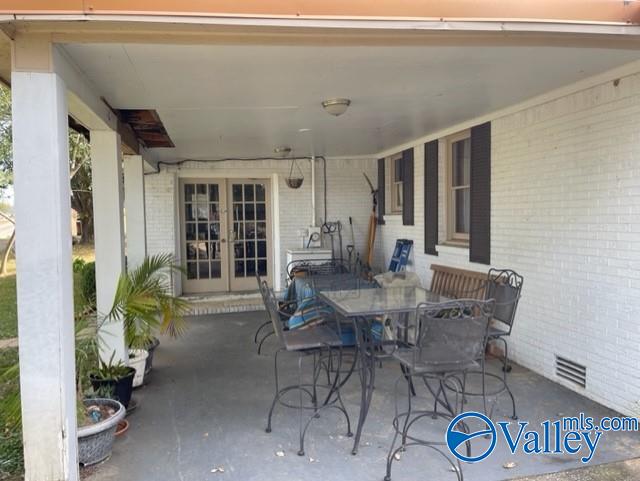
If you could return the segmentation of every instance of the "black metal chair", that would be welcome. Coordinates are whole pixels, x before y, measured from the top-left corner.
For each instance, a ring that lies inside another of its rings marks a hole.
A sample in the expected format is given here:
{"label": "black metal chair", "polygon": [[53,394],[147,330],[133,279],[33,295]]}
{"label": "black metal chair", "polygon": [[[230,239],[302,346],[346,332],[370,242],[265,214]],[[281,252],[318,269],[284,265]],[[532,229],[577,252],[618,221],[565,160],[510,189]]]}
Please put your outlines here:
{"label": "black metal chair", "polygon": [[[403,374],[396,383],[395,390],[396,401],[395,406],[396,412],[393,422],[395,434],[388,453],[385,481],[390,481],[392,466],[397,454],[411,446],[425,446],[435,451],[449,463],[458,480],[464,481],[460,461],[451,459],[446,452],[446,443],[441,439],[422,439],[411,431],[421,419],[443,420],[450,422],[461,410],[465,387],[462,379],[467,371],[477,369],[484,371],[484,353],[487,341],[489,321],[494,309],[494,301],[462,299],[438,304],[420,304],[416,310],[416,345],[397,348],[392,356],[403,366]],[[416,401],[412,392],[412,386],[421,379],[433,399],[433,410],[416,410],[413,405]],[[400,413],[398,409],[398,390],[400,382],[407,382],[408,411]],[[447,384],[455,385],[453,403],[449,398]],[[466,425],[461,422],[458,429],[468,432]],[[466,441],[467,456],[470,456],[470,442]],[[401,443],[396,447],[399,438]]]}
{"label": "black metal chair", "polygon": [[[262,351],[262,347],[265,341],[270,337],[274,335],[274,333],[271,320],[269,319],[260,325],[255,332],[254,337],[254,344],[258,344],[257,353],[260,355]],[[279,308],[281,319],[285,329],[287,320],[295,310],[295,301],[279,301]],[[256,278],[259,290],[261,294],[263,302],[266,306],[266,295],[262,287],[262,281],[259,274],[256,272]],[[264,330],[267,334],[262,334]]]}
{"label": "black metal chair", "polygon": [[[511,367],[508,363],[508,344],[505,338],[511,334],[518,304],[520,299],[523,285],[523,277],[509,269],[495,269],[491,268],[488,273],[485,298],[495,300],[495,307],[488,333],[488,341],[502,341],[504,350],[503,365],[502,369],[503,375],[501,380],[504,385],[504,389],[510,396],[513,408],[512,419],[517,419],[515,399],[507,383],[507,373],[511,371]],[[495,375],[485,373],[485,377],[496,377]]]}
{"label": "black metal chair", "polygon": [[[260,291],[264,293],[265,303],[275,335],[281,345],[274,355],[275,395],[268,414],[266,432],[270,433],[272,429],[272,418],[275,407],[279,404],[285,407],[299,409],[299,448],[298,455],[304,456],[304,438],[311,422],[322,409],[336,409],[345,415],[347,426],[347,436],[352,436],[350,420],[340,394],[340,370],[339,366],[342,360],[342,342],[339,335],[339,323],[337,333],[327,325],[319,325],[308,328],[285,331],[281,320],[282,314],[278,308],[277,299],[263,280]],[[280,388],[278,359],[282,352],[292,352],[298,354],[298,383]],[[338,368],[333,370],[333,381],[329,377],[327,385],[318,383],[322,369],[326,371],[328,377],[330,372],[328,359],[332,359],[331,353],[334,349],[338,351]],[[303,358],[311,357],[313,361],[312,382],[303,384]],[[299,391],[299,401],[298,405],[291,404],[282,399],[288,392]],[[328,389],[328,394],[323,403],[319,404],[317,391],[319,387]],[[311,410],[312,414],[305,423],[304,419],[304,410]],[[305,395],[309,397],[309,402],[305,404],[304,399]]]}
{"label": "black metal chair", "polygon": [[[488,337],[488,343],[492,341],[502,341],[504,356],[501,376],[490,372],[476,370],[467,372],[463,380],[466,385],[469,376],[480,375],[483,388],[482,392],[472,391],[465,389],[465,398],[482,396],[486,415],[492,418],[494,403],[488,413],[486,409],[486,398],[491,398],[495,400],[505,392],[509,395],[512,406],[512,419],[518,419],[516,407],[515,398],[507,383],[507,373],[511,371],[511,367],[508,363],[508,345],[504,337],[509,336],[512,330],[518,303],[520,299],[524,278],[511,269],[492,269],[488,271],[486,280],[481,287],[484,291],[485,300],[493,299],[495,303],[495,309],[489,326]],[[498,382],[497,386],[487,389],[487,379],[492,379]],[[450,390],[457,390],[449,383],[446,387]]]}

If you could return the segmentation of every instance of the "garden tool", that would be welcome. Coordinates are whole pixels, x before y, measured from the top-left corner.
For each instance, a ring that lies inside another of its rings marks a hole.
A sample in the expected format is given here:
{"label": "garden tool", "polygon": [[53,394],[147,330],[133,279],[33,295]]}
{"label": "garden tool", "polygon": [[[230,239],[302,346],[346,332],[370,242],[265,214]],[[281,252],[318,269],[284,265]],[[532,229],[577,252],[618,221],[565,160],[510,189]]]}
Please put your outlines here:
{"label": "garden tool", "polygon": [[340,263],[342,264],[344,260],[343,253],[343,248],[342,229],[342,225],[340,219],[336,222],[339,241],[339,255]]}
{"label": "garden tool", "polygon": [[332,260],[335,260],[334,243],[334,234],[336,230],[336,225],[335,223],[325,222],[322,226],[322,232],[330,236],[331,246],[331,256]]}
{"label": "garden tool", "polygon": [[371,190],[372,200],[372,209],[369,222],[366,257],[365,259],[366,263],[366,267],[371,268],[373,256],[373,251],[375,242],[377,223],[376,213],[377,207],[377,199],[378,191],[374,187],[367,175],[364,172],[363,174]]}
{"label": "garden tool", "polygon": [[346,246],[348,257],[349,269],[353,269],[352,268],[353,255],[355,247],[355,243],[353,227],[353,221],[351,216],[349,216],[350,231],[351,237],[351,243]]}

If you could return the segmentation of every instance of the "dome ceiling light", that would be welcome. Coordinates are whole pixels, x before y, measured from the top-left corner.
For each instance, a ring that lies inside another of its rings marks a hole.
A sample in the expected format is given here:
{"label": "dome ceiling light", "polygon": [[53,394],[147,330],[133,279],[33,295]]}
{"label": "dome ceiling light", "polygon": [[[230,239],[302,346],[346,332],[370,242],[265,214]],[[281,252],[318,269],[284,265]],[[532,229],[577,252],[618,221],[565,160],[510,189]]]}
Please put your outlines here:
{"label": "dome ceiling light", "polygon": [[342,98],[335,98],[322,101],[322,105],[326,112],[334,116],[339,116],[343,114],[347,109],[350,105],[351,101],[350,99]]}

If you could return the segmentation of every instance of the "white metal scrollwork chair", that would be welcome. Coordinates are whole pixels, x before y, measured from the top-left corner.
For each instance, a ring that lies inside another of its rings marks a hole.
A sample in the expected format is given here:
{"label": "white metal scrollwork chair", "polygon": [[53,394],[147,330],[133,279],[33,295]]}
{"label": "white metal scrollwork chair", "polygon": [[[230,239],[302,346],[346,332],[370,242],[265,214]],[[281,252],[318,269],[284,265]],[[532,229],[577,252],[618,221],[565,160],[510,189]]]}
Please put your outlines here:
{"label": "white metal scrollwork chair", "polygon": [[[448,462],[459,481],[464,481],[460,462],[450,458],[446,451],[446,444],[443,439],[424,439],[424,435],[413,433],[420,420],[429,421],[445,420],[449,422],[460,412],[465,391],[462,379],[468,370],[484,369],[484,352],[486,347],[489,321],[494,309],[494,301],[462,299],[436,304],[420,304],[416,310],[416,341],[414,346],[398,348],[392,355],[404,367],[403,374],[397,381],[395,387],[395,404],[396,414],[393,420],[395,435],[388,453],[385,481],[390,481],[393,462],[400,451],[412,446],[423,446],[434,450]],[[433,409],[417,410],[414,405],[418,399],[413,396],[411,386],[421,380],[433,399]],[[406,412],[399,412],[399,385],[406,382],[408,407]],[[460,429],[468,433],[467,426],[460,422]],[[470,441],[466,442],[467,455],[470,455]],[[453,390],[447,388],[447,384],[456,386]],[[454,395],[453,401],[448,397]],[[401,443],[396,447],[399,438]]]}

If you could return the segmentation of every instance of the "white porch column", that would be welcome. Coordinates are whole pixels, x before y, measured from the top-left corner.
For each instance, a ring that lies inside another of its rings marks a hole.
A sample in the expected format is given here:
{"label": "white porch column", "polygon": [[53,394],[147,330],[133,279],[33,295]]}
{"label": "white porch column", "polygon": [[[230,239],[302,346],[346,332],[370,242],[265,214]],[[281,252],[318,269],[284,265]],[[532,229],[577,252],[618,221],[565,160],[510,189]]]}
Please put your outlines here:
{"label": "white porch column", "polygon": [[[123,198],[121,145],[119,136],[115,131],[105,130],[90,131],[91,149],[96,269],[96,283],[97,307],[99,314],[103,315],[109,312],[112,306],[119,276],[124,270]],[[101,356],[105,362],[109,360],[113,352],[115,352],[114,362],[121,360],[126,363],[127,359],[125,347],[123,324],[119,321],[110,321],[103,324],[100,331],[101,343]]]}
{"label": "white porch column", "polygon": [[76,481],[78,476],[76,422],[73,289],[70,220],[70,187],[69,174],[66,91],[64,83],[54,71],[50,44],[46,38],[16,38],[13,47],[12,97],[15,204],[16,219],[18,327],[19,338],[21,398],[26,481]]}
{"label": "white porch column", "polygon": [[143,260],[146,255],[146,231],[145,208],[144,177],[144,162],[142,156],[138,155],[124,155],[124,181],[125,197],[124,195],[127,266],[128,269],[137,267]]}

